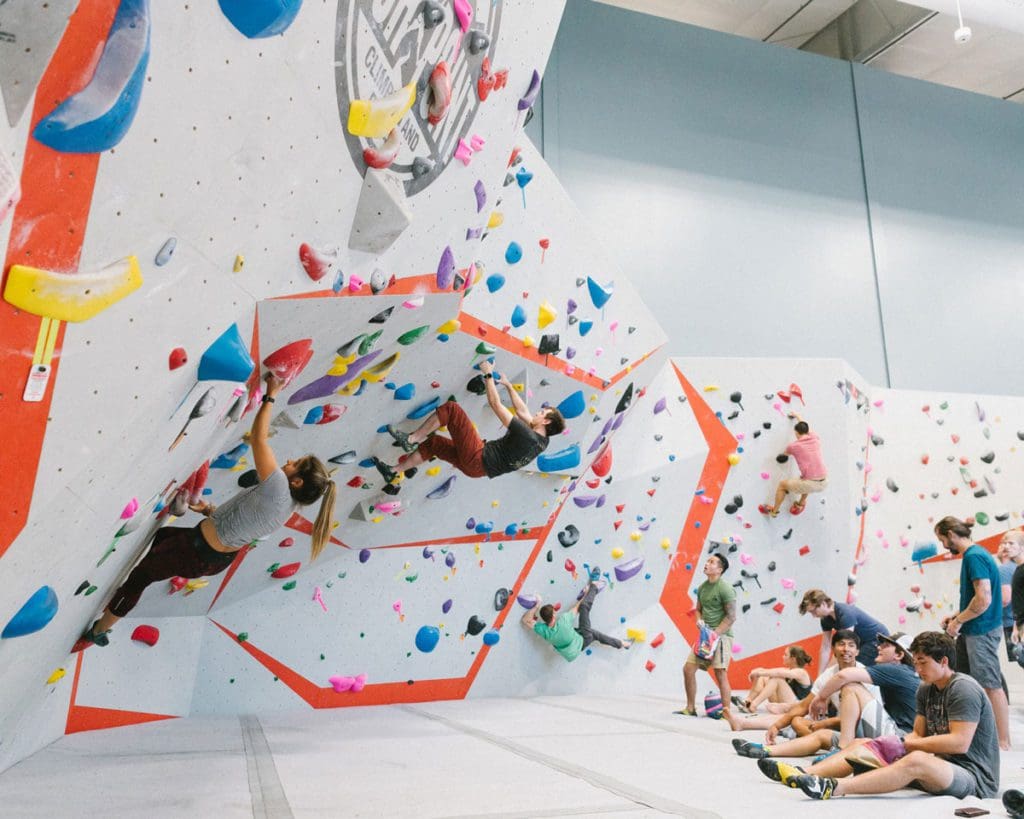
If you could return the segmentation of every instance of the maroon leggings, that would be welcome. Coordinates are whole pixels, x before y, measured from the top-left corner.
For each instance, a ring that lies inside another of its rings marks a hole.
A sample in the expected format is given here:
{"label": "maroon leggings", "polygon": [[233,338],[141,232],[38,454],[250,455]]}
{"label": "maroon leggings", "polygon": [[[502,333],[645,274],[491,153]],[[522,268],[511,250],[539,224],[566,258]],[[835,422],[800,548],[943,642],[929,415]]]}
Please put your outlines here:
{"label": "maroon leggings", "polygon": [[208,545],[197,524],[195,528],[175,527],[164,527],[158,530],[148,553],[132,571],[124,583],[115,593],[109,606],[110,612],[119,617],[125,617],[136,605],[146,587],[150,584],[177,576],[187,578],[217,575],[225,570],[235,559],[237,552],[226,553],[217,551]]}
{"label": "maroon leggings", "polygon": [[419,445],[418,452],[427,460],[435,456],[453,465],[469,477],[477,478],[486,476],[482,458],[484,442],[477,433],[470,419],[462,408],[454,402],[446,402],[437,408],[436,413],[442,425],[448,428],[450,438],[434,434]]}

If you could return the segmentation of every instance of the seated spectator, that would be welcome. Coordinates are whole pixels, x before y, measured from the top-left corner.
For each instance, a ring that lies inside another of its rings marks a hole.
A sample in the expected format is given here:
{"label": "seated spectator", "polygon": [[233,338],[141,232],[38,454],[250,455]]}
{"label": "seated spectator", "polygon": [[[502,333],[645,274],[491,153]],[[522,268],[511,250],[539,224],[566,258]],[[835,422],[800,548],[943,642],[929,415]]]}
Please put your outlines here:
{"label": "seated spectator", "polygon": [[770,713],[778,714],[785,713],[796,702],[803,699],[810,693],[812,681],[806,667],[813,659],[800,645],[792,645],[785,650],[783,656],[783,666],[775,668],[755,668],[750,672],[749,677],[753,685],[746,698],[732,697],[732,702],[743,712],[749,714],[757,712],[761,703],[766,702],[766,710]]}
{"label": "seated spectator", "polygon": [[[972,677],[953,670],[957,649],[953,639],[942,632],[924,632],[914,639],[910,647],[915,667],[922,681],[917,693],[914,730],[901,739],[865,740],[854,752],[876,760],[878,768],[850,778],[839,772],[825,773],[822,768],[837,767],[845,760],[826,760],[803,774],[781,763],[761,767],[770,776],[769,768],[774,766],[777,779],[815,799],[827,799],[850,794],[887,794],[912,785],[928,793],[953,796],[960,799],[970,796],[989,799],[998,793],[1000,760],[998,736],[992,707],[984,690]],[[845,767],[852,769],[847,758]]]}
{"label": "seated spectator", "polygon": [[[845,685],[829,685],[836,676],[846,670],[856,671],[865,669],[856,662],[859,645],[856,635],[851,631],[837,632],[833,648],[836,663],[831,665],[815,680],[810,694],[781,718],[769,725],[764,745],[740,740],[733,740],[733,746],[739,755],[758,759],[779,756],[803,756],[817,751],[844,748],[854,740],[857,734],[875,736],[887,728],[895,730],[890,720],[886,719],[879,689],[874,685],[851,681]],[[837,715],[832,717],[821,714],[810,720],[806,718],[815,700],[826,701],[822,694],[827,686],[831,687],[827,698]],[[780,730],[791,724],[799,737],[776,745],[775,741]],[[755,718],[747,718],[747,725],[739,726],[739,721],[728,715],[728,719],[734,730],[743,730],[760,726],[748,724]]]}

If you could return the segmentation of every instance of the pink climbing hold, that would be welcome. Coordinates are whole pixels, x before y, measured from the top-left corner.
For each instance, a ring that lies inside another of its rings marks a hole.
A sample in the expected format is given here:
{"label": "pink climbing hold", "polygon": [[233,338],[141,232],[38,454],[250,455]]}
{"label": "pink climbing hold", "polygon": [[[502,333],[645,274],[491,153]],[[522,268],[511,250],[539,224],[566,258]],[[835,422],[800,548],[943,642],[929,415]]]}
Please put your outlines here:
{"label": "pink climbing hold", "polygon": [[301,566],[301,562],[296,562],[294,563],[286,564],[281,566],[273,572],[271,576],[274,578],[281,579],[290,577],[297,573]]}
{"label": "pink climbing hold", "polygon": [[131,636],[131,640],[144,643],[150,646],[155,646],[159,639],[160,633],[157,627],[150,625],[140,625],[135,628]]}
{"label": "pink climbing hold", "polygon": [[468,166],[472,158],[473,150],[468,143],[466,143],[464,139],[459,139],[457,147],[454,153],[454,158],[462,162],[464,166]]}
{"label": "pink climbing hold", "polygon": [[139,506],[138,499],[133,497],[124,508],[120,516],[120,519],[127,520],[133,517],[138,510]]}
{"label": "pink climbing hold", "polygon": [[345,676],[332,676],[328,680],[335,692],[340,693],[348,692],[355,693],[361,692],[365,686],[368,676],[364,673],[355,677]]}
{"label": "pink climbing hold", "polygon": [[364,284],[364,280],[353,274],[349,279],[348,289],[350,293],[358,293]]}
{"label": "pink climbing hold", "polygon": [[470,146],[474,152],[478,152],[482,150],[486,143],[484,139],[478,135],[475,134],[470,137]]}

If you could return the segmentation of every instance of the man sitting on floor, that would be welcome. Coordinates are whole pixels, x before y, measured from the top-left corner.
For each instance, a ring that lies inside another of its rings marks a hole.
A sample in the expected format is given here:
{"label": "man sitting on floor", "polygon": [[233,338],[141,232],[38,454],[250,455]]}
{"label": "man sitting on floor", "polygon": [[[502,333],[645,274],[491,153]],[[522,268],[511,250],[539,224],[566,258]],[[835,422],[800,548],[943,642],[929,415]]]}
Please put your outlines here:
{"label": "man sitting on floor", "polygon": [[[973,795],[982,798],[994,797],[998,793],[1000,761],[998,739],[992,708],[984,689],[968,675],[953,671],[957,649],[953,639],[941,632],[924,632],[914,639],[910,647],[916,669],[922,681],[917,693],[914,731],[902,738],[892,737],[858,741],[855,748],[814,765],[805,773],[775,760],[760,760],[759,765],[765,774],[792,787],[799,787],[810,798],[826,799],[849,794],[882,794],[913,786],[931,794],[953,796],[960,799]],[[846,774],[872,767],[876,767],[851,778]]]}
{"label": "man sitting on floor", "polygon": [[[834,677],[845,670],[863,670],[856,659],[860,643],[853,631],[841,631],[836,633],[832,649],[836,663],[828,667],[815,681],[809,694],[782,717],[771,722],[763,745],[739,739],[733,739],[733,746],[739,755],[754,758],[765,758],[771,756],[801,756],[820,750],[847,747],[858,733],[875,735],[877,723],[885,723],[880,691],[876,686],[857,682],[842,686],[833,686],[828,696],[837,716],[827,717],[822,714],[812,719],[807,719],[812,704]],[[727,718],[734,731],[762,727],[749,718],[741,719],[728,714]],[[774,745],[779,732],[790,724],[798,735],[797,739]]]}

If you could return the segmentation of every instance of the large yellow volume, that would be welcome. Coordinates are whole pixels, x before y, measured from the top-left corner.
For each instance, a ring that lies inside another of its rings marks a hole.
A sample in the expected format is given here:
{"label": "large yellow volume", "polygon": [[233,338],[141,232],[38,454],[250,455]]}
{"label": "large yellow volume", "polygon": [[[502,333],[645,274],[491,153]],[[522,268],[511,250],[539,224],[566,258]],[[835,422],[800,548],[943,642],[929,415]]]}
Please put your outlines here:
{"label": "large yellow volume", "polygon": [[62,321],[77,322],[88,320],[139,288],[143,282],[137,258],[131,255],[95,272],[66,274],[20,265],[12,265],[4,292],[4,299],[14,306],[33,314]]}
{"label": "large yellow volume", "polygon": [[371,100],[351,100],[347,127],[350,133],[357,136],[382,138],[387,136],[393,130],[404,115],[414,104],[416,97],[416,84],[413,82],[401,88],[390,95],[381,99]]}

